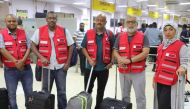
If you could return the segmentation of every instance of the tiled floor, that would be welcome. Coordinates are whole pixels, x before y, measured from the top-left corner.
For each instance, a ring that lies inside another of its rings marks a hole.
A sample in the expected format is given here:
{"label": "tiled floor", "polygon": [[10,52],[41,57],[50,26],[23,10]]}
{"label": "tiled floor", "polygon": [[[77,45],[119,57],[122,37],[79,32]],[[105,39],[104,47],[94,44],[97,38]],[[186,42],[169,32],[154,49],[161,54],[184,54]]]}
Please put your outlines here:
{"label": "tiled floor", "polygon": [[[69,69],[67,77],[67,97],[69,101],[69,98],[77,94],[83,90],[84,84],[83,80],[83,76],[80,75],[80,73],[75,73],[77,68],[73,67]],[[150,70],[152,67],[152,65],[148,65],[146,69],[146,91],[147,105],[147,109],[153,109],[153,94],[152,81],[152,77],[154,73]],[[105,93],[105,97],[114,97],[115,90],[114,92],[115,86],[115,66],[113,66],[113,67],[110,71],[109,79],[106,88]],[[25,109],[24,104],[24,97],[22,87],[20,83],[17,90],[17,101],[19,109]],[[4,70],[0,69],[0,87],[5,87],[5,85],[3,71]],[[40,82],[36,82],[34,78],[33,90],[39,90],[37,91],[41,90],[41,84]],[[131,100],[133,104],[133,109],[136,109],[135,96],[133,89],[132,88],[131,95],[132,99]],[[92,109],[93,109],[94,105],[95,105],[96,93],[96,86],[95,84],[93,95],[92,93],[93,99],[93,105]],[[118,99],[121,99],[121,94],[120,90],[119,81],[118,82]],[[55,83],[52,92],[52,93],[56,94],[56,90]],[[190,90],[190,88],[188,85],[188,90]],[[32,66],[34,70],[34,65],[32,65]],[[54,108],[57,109],[57,108],[58,107]],[[56,101],[57,103],[57,100]]]}

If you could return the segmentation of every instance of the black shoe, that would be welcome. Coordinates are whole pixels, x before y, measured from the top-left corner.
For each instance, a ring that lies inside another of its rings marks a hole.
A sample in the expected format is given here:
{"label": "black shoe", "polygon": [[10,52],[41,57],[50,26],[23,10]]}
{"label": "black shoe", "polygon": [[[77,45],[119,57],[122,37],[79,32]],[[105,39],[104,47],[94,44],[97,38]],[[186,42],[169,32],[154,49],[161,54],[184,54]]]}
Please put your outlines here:
{"label": "black shoe", "polygon": [[84,76],[84,73],[81,73],[81,76]]}

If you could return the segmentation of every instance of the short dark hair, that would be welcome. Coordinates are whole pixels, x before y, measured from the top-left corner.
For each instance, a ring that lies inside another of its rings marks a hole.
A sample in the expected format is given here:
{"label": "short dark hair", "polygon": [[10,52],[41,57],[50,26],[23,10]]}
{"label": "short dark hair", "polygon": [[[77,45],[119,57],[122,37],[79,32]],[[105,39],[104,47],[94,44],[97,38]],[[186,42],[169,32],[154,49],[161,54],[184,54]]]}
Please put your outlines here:
{"label": "short dark hair", "polygon": [[157,28],[157,23],[155,22],[153,22],[152,25],[153,28]]}
{"label": "short dark hair", "polygon": [[120,22],[118,22],[118,26],[122,26],[122,23]]}
{"label": "short dark hair", "polygon": [[185,24],[182,26],[185,30],[187,27],[187,25]]}
{"label": "short dark hair", "polygon": [[46,19],[47,18],[49,14],[55,14],[57,18],[57,14],[53,11],[49,11],[46,15]]}
{"label": "short dark hair", "polygon": [[17,19],[18,25],[22,25],[22,19],[19,18]]}
{"label": "short dark hair", "polygon": [[81,25],[85,23],[82,22],[78,25]]}

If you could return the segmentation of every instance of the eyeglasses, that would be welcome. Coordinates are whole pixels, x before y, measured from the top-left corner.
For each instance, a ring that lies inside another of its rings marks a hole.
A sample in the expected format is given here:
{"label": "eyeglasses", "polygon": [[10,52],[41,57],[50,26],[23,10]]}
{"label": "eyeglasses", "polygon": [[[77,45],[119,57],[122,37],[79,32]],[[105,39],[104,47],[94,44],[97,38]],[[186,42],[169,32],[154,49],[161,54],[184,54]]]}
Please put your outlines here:
{"label": "eyeglasses", "polygon": [[132,23],[130,24],[136,24],[138,22],[134,21],[127,21],[127,25],[128,24]]}

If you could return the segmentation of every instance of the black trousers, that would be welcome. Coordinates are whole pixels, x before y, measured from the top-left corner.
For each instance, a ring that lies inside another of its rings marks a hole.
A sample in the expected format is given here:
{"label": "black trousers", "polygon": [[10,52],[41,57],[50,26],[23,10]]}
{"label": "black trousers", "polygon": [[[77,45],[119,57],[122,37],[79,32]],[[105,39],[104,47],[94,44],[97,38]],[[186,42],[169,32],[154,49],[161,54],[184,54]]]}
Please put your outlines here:
{"label": "black trousers", "polygon": [[[91,94],[94,86],[94,83],[97,77],[97,89],[96,104],[95,109],[99,109],[99,107],[103,99],[105,89],[105,85],[106,86],[109,74],[109,70],[105,70],[101,71],[93,71],[92,76],[89,87],[88,92],[89,93]],[[88,70],[87,68],[84,78],[85,86],[85,90],[86,88],[90,72],[89,68]]]}
{"label": "black trousers", "polygon": [[85,63],[86,59],[82,51],[82,49],[77,49],[78,55],[79,53],[80,62],[80,66],[81,74],[84,74],[85,72]]}
{"label": "black trousers", "polygon": [[[150,61],[149,59],[150,62],[154,62],[154,64],[152,70],[153,71],[155,71],[156,63],[155,65],[156,60],[156,56],[152,56],[157,54],[157,47],[150,47],[150,49],[149,54],[154,54],[151,56],[152,55],[148,56],[150,57]],[[157,46],[157,45],[156,44],[156,46]]]}
{"label": "black trousers", "polygon": [[158,109],[171,109],[171,86],[166,85],[158,83],[157,84],[157,90],[158,104]]}

